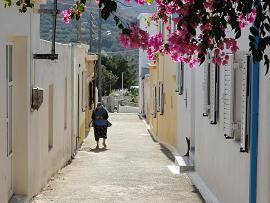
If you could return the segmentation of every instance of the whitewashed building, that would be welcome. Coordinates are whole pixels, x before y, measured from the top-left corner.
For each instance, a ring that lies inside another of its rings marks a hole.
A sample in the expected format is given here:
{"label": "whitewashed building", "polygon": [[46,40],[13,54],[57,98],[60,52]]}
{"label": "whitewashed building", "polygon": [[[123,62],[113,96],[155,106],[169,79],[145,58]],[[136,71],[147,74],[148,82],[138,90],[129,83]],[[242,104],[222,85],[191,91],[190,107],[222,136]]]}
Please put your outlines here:
{"label": "whitewashed building", "polygon": [[[6,203],[11,199],[19,199],[23,202],[27,202],[42,189],[53,174],[54,174],[70,160],[76,151],[85,136],[85,109],[88,104],[85,90],[87,85],[86,68],[88,46],[77,44],[56,44],[56,53],[59,56],[57,60],[34,59],[32,54],[46,54],[50,52],[51,47],[51,43],[39,40],[39,14],[34,14],[30,12],[23,14],[19,14],[17,8],[5,8],[1,5],[0,10],[0,22],[1,26],[0,35],[0,144],[0,203]],[[39,98],[39,102],[35,103],[36,101],[32,98]],[[39,106],[34,111],[34,104]],[[34,97],[33,91],[35,92],[37,97]],[[39,91],[35,91],[37,87]]]}
{"label": "whitewashed building", "polygon": [[[148,64],[152,61],[147,58],[147,52],[141,49],[139,49],[139,113],[144,116],[148,115],[147,114],[146,105],[145,107],[144,101],[146,100],[144,94],[144,88],[143,81],[145,77],[145,75],[149,74],[149,71]],[[137,18],[139,22],[139,27],[144,30],[148,32],[151,36],[151,34],[155,34],[157,31],[157,25],[154,25],[152,22],[150,26],[147,25],[147,22],[148,18],[152,15],[149,13],[140,13]]]}
{"label": "whitewashed building", "polygon": [[[269,187],[270,189],[270,144],[269,131],[270,109],[269,105],[270,99],[270,75],[265,75],[266,68],[261,61],[259,67],[255,66],[248,51],[248,39],[246,34],[239,40],[240,50],[235,54],[229,54],[230,57],[229,64],[224,66],[216,66],[208,59],[202,66],[191,69],[185,64],[180,64],[177,70],[177,74],[179,78],[177,85],[183,90],[182,94],[178,96],[178,130],[177,149],[180,155],[184,155],[187,151],[187,146],[186,137],[190,139],[190,160],[194,161],[195,172],[189,173],[194,182],[201,191],[207,202],[237,203],[242,202],[250,202],[265,203],[270,202]],[[247,29],[241,33],[248,33]]]}

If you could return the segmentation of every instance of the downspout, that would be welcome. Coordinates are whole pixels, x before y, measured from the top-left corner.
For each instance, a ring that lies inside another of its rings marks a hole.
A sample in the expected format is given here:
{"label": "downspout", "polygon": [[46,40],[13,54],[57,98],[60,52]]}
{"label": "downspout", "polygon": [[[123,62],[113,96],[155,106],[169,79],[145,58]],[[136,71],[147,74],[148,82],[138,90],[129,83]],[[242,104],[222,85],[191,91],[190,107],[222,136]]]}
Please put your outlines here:
{"label": "downspout", "polygon": [[253,61],[251,72],[251,112],[250,117],[251,115],[250,136],[250,167],[249,188],[249,203],[256,203],[257,195],[257,165],[258,143],[258,120],[259,98],[259,62],[255,62]]}
{"label": "downspout", "polygon": [[259,96],[259,62],[253,62],[253,64],[251,72],[251,115],[250,136],[250,168],[249,189],[249,203],[256,203],[257,189],[257,162],[258,142],[258,116]]}

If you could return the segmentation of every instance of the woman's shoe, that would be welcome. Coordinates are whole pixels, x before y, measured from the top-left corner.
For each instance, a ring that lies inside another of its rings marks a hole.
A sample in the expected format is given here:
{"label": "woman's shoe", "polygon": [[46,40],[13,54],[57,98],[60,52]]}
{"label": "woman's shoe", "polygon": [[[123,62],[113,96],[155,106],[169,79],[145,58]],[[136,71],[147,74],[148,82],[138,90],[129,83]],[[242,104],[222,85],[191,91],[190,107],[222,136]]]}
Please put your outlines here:
{"label": "woman's shoe", "polygon": [[107,146],[106,143],[103,143],[104,148],[108,147]]}

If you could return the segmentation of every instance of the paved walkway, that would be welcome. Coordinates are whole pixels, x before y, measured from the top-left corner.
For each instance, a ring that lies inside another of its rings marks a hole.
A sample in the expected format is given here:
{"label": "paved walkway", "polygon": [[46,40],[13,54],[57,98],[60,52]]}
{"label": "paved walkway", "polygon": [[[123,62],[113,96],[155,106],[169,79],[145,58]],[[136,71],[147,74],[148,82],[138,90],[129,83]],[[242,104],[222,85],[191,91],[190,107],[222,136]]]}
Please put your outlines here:
{"label": "paved walkway", "polygon": [[108,133],[108,145],[107,149],[93,150],[95,146],[92,132],[88,137],[72,163],[63,169],[56,176],[33,201],[33,203],[46,203],[50,202],[63,203],[90,203],[94,202],[101,203],[124,202],[126,203],[133,202],[144,203],[142,202],[165,203],[175,202],[184,203],[192,203],[203,202],[199,194],[186,175],[181,175],[174,171],[174,163],[168,150],[152,140],[143,121],[140,120],[136,114],[110,114],[110,120],[113,124]]}

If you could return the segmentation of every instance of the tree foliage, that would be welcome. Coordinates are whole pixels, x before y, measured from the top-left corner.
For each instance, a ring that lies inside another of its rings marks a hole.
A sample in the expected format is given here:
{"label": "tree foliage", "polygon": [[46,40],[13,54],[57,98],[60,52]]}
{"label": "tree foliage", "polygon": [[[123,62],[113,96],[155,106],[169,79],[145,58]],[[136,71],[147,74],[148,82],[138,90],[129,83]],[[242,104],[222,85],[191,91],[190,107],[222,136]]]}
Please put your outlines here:
{"label": "tree foliage", "polygon": [[[269,69],[269,58],[265,51],[270,44],[270,38],[269,34],[270,28],[270,0],[155,0],[156,11],[149,20],[153,21],[167,23],[172,15],[177,29],[168,35],[168,40],[161,39],[159,34],[152,36],[137,27],[133,24],[129,24],[122,21],[121,16],[116,16],[117,4],[123,3],[117,0],[99,0],[97,2],[101,10],[102,19],[107,19],[112,16],[116,25],[121,31],[119,38],[124,46],[146,49],[150,58],[154,60],[159,53],[164,54],[170,54],[175,61],[182,61],[188,63],[193,66],[198,63],[203,63],[209,52],[213,52],[212,61],[217,64],[226,64],[228,59],[226,55],[227,49],[234,53],[238,50],[237,40],[242,34],[242,29],[250,24],[255,24],[250,28],[249,45],[254,61],[258,62],[264,59],[265,64]],[[76,0],[71,8],[63,12],[66,23],[71,19],[79,19],[81,15],[85,10],[86,0]],[[27,8],[31,8],[35,5],[32,0],[20,0],[16,2],[20,12],[26,12]],[[134,0],[139,4],[152,3],[152,0]],[[5,6],[11,6],[11,0],[5,0]],[[228,36],[227,29],[230,29],[234,36]]]}
{"label": "tree foliage", "polygon": [[129,89],[131,85],[132,86],[136,85],[137,81],[136,66],[132,64],[132,63],[121,56],[119,55],[116,56],[102,57],[101,63],[105,66],[108,71],[110,71],[118,78],[114,85],[112,85],[112,89],[121,89],[122,87],[122,71],[124,75],[124,88]]}
{"label": "tree foliage", "polygon": [[111,93],[112,87],[114,87],[119,78],[118,76],[112,73],[113,72],[109,70],[104,66],[102,66],[102,71],[101,71],[102,73],[101,77],[103,78],[101,79],[102,85],[102,95],[109,95]]}

